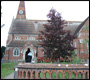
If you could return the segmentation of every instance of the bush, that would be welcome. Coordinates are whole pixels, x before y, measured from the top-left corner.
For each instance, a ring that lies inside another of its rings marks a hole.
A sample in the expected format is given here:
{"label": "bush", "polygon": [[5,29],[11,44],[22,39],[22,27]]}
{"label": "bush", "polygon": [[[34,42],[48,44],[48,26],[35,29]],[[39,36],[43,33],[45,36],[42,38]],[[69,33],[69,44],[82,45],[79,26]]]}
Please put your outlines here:
{"label": "bush", "polygon": [[81,64],[81,59],[79,58],[75,58],[75,60],[74,58],[72,62],[75,64]]}
{"label": "bush", "polygon": [[38,57],[37,60],[37,62],[43,62],[43,57]]}
{"label": "bush", "polygon": [[6,48],[7,47],[3,46],[1,48],[1,61],[4,55],[3,53],[4,53]]}

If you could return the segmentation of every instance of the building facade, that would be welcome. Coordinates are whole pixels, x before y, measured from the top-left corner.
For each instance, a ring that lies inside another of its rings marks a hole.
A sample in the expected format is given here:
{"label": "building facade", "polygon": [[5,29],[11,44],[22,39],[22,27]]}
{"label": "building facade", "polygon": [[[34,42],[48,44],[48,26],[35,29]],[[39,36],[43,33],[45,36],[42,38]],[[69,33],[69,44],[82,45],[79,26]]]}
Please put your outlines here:
{"label": "building facade", "polygon": [[75,50],[77,55],[77,57],[78,57],[84,60],[89,59],[89,17],[88,17],[79,25],[74,34],[75,36],[76,34],[77,38],[73,40],[74,46],[78,49]]}
{"label": "building facade", "polygon": [[[47,23],[47,21],[45,20],[27,20],[26,18],[25,3],[24,1],[20,1],[19,7],[17,12],[16,19],[13,19],[9,30],[8,38],[6,43],[7,45],[6,44],[6,49],[4,57],[4,60],[9,61],[25,61],[25,55],[28,48],[30,48],[30,49],[33,54],[33,61],[35,61],[35,58],[39,57],[43,57],[44,56],[44,52],[42,52],[42,50],[43,48],[38,44],[42,42],[41,41],[39,38],[41,34],[40,31],[44,30],[44,28],[43,24]],[[64,27],[64,29],[69,30],[70,30],[72,35],[77,35],[75,34],[79,35],[81,32],[82,36],[81,34],[80,37],[77,37],[78,39],[75,39],[74,42],[74,47],[76,44],[75,42],[79,39],[80,39],[81,36],[81,39],[83,34],[84,34],[83,31],[83,26],[89,23],[87,22],[84,23],[86,24],[83,24],[82,29],[81,27],[78,32],[77,29],[78,29],[80,24],[82,24],[81,21],[67,21],[67,22],[66,26],[68,27]],[[87,33],[88,35],[88,32]]]}

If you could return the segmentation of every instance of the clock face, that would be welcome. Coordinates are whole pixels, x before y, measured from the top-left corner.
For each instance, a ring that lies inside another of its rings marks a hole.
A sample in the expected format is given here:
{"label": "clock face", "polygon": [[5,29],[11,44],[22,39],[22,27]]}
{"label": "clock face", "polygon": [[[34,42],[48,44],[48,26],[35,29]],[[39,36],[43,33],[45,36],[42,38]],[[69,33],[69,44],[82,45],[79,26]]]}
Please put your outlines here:
{"label": "clock face", "polygon": [[23,14],[23,11],[21,10],[20,9],[19,14]]}

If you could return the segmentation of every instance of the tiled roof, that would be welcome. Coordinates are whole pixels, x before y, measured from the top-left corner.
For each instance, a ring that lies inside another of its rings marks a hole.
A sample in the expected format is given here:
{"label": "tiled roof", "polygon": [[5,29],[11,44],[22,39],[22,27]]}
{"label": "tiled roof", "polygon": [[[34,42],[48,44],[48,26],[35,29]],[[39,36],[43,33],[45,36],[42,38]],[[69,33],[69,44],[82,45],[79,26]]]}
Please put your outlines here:
{"label": "tiled roof", "polygon": [[[18,19],[15,19],[13,22],[12,26],[11,24],[11,28],[9,32],[9,33],[14,34],[34,34],[32,33],[36,34],[40,34],[40,32],[38,32],[44,30],[44,28],[43,24],[44,24],[48,21],[44,20],[26,20],[20,19],[22,20]],[[80,24],[80,21],[67,21],[72,24],[70,24],[70,25],[64,28],[64,29],[69,30],[71,30],[72,33],[70,34],[74,34],[75,31],[78,26],[78,24],[74,24],[73,26],[73,23],[78,23],[79,22]]]}
{"label": "tiled roof", "polygon": [[[7,47],[21,47],[25,46],[25,44],[29,41],[24,41],[14,40],[10,42],[8,46],[7,44]],[[36,48],[37,46],[40,47],[39,43],[41,42],[37,41],[30,41],[30,43],[32,43]]]}
{"label": "tiled roof", "polygon": [[[44,20],[26,20],[20,19],[22,20],[18,19],[15,19],[12,23],[9,33],[14,34],[36,34],[34,33],[39,34],[41,33],[39,31],[45,30],[44,29],[43,23],[44,24],[48,21]],[[78,24],[72,24],[75,23],[81,23],[77,21],[68,21],[69,23],[69,25],[65,26],[64,29],[66,30],[70,30],[72,35],[73,35],[78,26]],[[14,40],[10,42],[9,45],[6,46],[10,47],[22,47],[29,41],[14,41]],[[39,41],[30,41],[34,46],[39,46],[37,47],[41,46],[37,44],[39,44]]]}
{"label": "tiled roof", "polygon": [[71,35],[73,35],[75,31],[78,27],[78,25],[74,24],[64,27],[64,30],[70,30],[71,31]]}
{"label": "tiled roof", "polygon": [[77,28],[75,31],[74,35],[76,35],[84,25],[89,18],[88,16]]}
{"label": "tiled roof", "polygon": [[[28,20],[22,20],[16,19],[15,21],[14,19],[13,25],[12,23],[11,30],[10,29],[9,33],[16,34],[27,34],[34,33],[38,34],[40,30],[44,30],[43,24],[41,22],[43,21],[38,21],[38,24],[36,19],[36,21],[34,20],[35,21],[30,20],[32,21]],[[37,29],[35,31],[35,26]],[[40,23],[39,24],[39,22],[40,22]]]}

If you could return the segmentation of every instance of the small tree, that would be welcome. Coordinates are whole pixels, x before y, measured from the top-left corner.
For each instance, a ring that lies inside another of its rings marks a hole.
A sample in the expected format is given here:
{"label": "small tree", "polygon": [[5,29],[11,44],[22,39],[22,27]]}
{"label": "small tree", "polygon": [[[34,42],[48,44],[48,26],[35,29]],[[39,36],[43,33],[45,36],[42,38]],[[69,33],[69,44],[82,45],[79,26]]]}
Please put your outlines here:
{"label": "small tree", "polygon": [[55,9],[51,9],[48,15],[47,16],[49,19],[47,24],[44,24],[45,31],[44,29],[44,31],[40,31],[42,35],[42,42],[41,46],[43,47],[44,54],[48,56],[49,58],[50,56],[52,61],[53,57],[56,59],[58,58],[60,61],[60,56],[65,59],[67,56],[71,56],[72,54],[72,52],[74,49],[73,45],[72,47],[73,43],[73,39],[76,37],[71,35],[69,30],[65,30],[63,29],[64,25],[66,22],[62,19],[61,14],[56,11]]}
{"label": "small tree", "polygon": [[3,53],[4,53],[6,48],[7,47],[3,46],[1,48],[1,61],[4,55]]}

